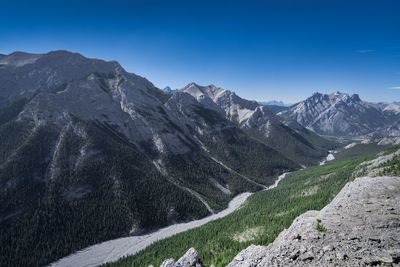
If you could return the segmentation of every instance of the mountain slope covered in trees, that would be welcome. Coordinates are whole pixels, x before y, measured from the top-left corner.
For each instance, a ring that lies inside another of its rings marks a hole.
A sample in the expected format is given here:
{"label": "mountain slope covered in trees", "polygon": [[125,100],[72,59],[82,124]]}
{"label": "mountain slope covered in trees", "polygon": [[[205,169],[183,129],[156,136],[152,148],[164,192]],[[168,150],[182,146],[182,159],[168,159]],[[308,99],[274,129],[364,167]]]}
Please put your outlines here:
{"label": "mountain slope covered in trees", "polygon": [[[106,240],[140,232],[176,222],[196,219],[221,209],[238,193],[259,190],[272,183],[279,173],[300,168],[298,162],[280,152],[273,146],[253,136],[245,129],[216,110],[184,92],[167,93],[160,90],[144,78],[125,71],[118,63],[86,58],[79,54],[62,51],[57,51],[44,54],[32,54],[17,52],[0,58],[0,253],[0,266],[32,266],[43,265],[86,246]],[[319,146],[318,152],[321,157],[326,154],[326,150]]]}
{"label": "mountain slope covered in trees", "polygon": [[292,120],[286,120],[276,115],[272,109],[255,101],[251,101],[241,98],[233,92],[213,85],[205,86],[201,86],[195,83],[191,83],[185,87],[181,91],[191,94],[199,102],[224,116],[235,124],[253,138],[277,150],[290,159],[302,165],[312,165],[318,163],[321,157],[326,156],[327,151],[336,147],[336,144],[321,137]]}
{"label": "mountain slope covered in trees", "polygon": [[275,240],[279,233],[290,226],[296,217],[309,210],[320,210],[333,199],[346,183],[352,181],[357,177],[365,175],[363,169],[370,165],[376,158],[383,157],[378,155],[394,153],[398,155],[380,163],[380,169],[387,175],[395,175],[398,162],[399,147],[390,147],[376,146],[368,152],[363,147],[368,145],[361,144],[351,148],[353,156],[345,155],[340,159],[332,161],[325,165],[312,167],[290,173],[280,183],[275,189],[255,193],[247,200],[245,205],[233,213],[219,220],[211,222],[198,228],[155,243],[145,249],[130,257],[124,258],[114,263],[105,264],[104,266],[111,267],[146,266],[150,265],[159,266],[164,260],[172,258],[177,259],[193,246],[199,253],[199,257],[205,266],[226,266],[242,250],[251,245],[267,245]]}

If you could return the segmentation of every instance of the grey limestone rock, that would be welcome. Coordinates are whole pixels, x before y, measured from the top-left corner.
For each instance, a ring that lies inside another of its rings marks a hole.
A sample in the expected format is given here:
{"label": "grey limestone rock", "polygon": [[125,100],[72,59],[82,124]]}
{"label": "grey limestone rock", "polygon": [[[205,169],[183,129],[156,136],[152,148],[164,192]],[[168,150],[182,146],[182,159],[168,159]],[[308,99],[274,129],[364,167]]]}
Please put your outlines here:
{"label": "grey limestone rock", "polygon": [[[400,216],[393,212],[399,210],[400,196],[400,177],[364,177],[356,179],[345,186],[332,202],[320,211],[309,211],[296,218],[290,227],[282,232],[273,243],[267,246],[251,246],[239,253],[228,266],[232,267],[241,266],[256,266],[260,267],[273,266],[364,266],[368,265],[397,266],[400,262]],[[326,232],[321,233],[316,229],[317,222],[326,228]],[[314,238],[317,234],[318,238]]]}

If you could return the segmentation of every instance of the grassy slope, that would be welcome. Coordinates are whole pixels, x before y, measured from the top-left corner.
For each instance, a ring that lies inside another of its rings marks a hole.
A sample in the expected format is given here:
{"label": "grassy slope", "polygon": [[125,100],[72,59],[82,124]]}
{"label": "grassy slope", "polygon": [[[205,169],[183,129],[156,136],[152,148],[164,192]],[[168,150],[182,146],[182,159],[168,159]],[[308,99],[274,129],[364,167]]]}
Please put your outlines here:
{"label": "grassy slope", "polygon": [[[220,220],[208,224],[204,226],[156,243],[143,251],[134,256],[123,259],[116,263],[110,264],[106,266],[147,266],[151,264],[157,266],[164,260],[171,257],[178,258],[186,252],[188,248],[195,247],[206,265],[214,264],[218,266],[223,266],[230,262],[237,253],[251,244],[267,244],[273,241],[282,230],[288,227],[297,216],[308,210],[314,209],[319,210],[329,203],[347,182],[353,180],[352,171],[363,161],[374,157],[370,155],[350,159],[332,162],[326,165],[313,167],[293,173],[283,180],[278,188],[272,190],[254,194],[240,210]],[[249,229],[256,229],[257,234],[249,241],[240,243],[232,238]]]}
{"label": "grassy slope", "polygon": [[267,138],[262,134],[262,130],[249,129],[246,131],[249,135],[262,142],[283,154],[287,158],[302,165],[311,166],[316,164],[321,161],[322,158],[326,157],[328,151],[338,147],[337,143],[322,138],[316,134],[303,128],[296,129],[296,131],[284,125],[269,127],[269,137]]}
{"label": "grassy slope", "polygon": [[356,158],[360,156],[358,155],[363,155],[367,154],[376,153],[386,150],[390,148],[390,146],[386,146],[378,145],[374,143],[370,144],[358,144],[355,146],[349,149],[343,149],[345,148],[340,149],[338,153],[334,155],[336,159],[340,160]]}
{"label": "grassy slope", "polygon": [[[400,155],[395,155],[392,159],[385,162],[381,164],[378,168],[382,168],[380,172],[379,171],[379,175],[389,175],[400,176]],[[399,149],[400,149],[400,146],[398,145],[387,150],[387,151],[394,152]]]}

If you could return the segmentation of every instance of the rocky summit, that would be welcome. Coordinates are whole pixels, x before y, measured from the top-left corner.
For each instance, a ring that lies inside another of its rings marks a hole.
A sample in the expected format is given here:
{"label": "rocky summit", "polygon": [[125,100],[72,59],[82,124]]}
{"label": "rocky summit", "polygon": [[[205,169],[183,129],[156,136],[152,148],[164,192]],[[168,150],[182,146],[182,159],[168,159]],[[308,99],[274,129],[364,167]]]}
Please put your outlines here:
{"label": "rocky summit", "polygon": [[315,160],[321,157],[326,150],[334,147],[333,143],[329,142],[303,126],[294,120],[290,119],[285,119],[276,115],[273,109],[255,101],[246,100],[240,97],[234,92],[213,85],[201,86],[195,83],[190,83],[179,91],[192,95],[199,103],[204,105],[208,108],[215,111],[219,114],[235,124],[253,138],[257,139],[278,151],[292,160],[302,165],[308,165],[315,164]]}

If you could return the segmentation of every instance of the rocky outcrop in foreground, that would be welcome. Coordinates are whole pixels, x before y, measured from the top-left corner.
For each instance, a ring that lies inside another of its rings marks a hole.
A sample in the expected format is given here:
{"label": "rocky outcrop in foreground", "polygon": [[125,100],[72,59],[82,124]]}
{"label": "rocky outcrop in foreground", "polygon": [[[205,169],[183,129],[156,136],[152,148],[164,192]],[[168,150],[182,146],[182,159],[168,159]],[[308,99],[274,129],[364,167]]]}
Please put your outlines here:
{"label": "rocky outcrop in foreground", "polygon": [[288,229],[283,231],[273,243],[267,246],[251,246],[238,254],[228,266],[232,267],[257,266],[400,266],[400,177],[364,177],[347,184],[329,205],[320,211],[309,211],[298,217]]}
{"label": "rocky outcrop in foreground", "polygon": [[[356,179],[345,186],[329,205],[320,211],[309,211],[299,216],[288,229],[283,231],[272,244],[265,246],[258,246],[252,245],[238,254],[227,267],[255,267],[278,266],[400,266],[400,177],[365,177]],[[195,249],[191,248],[184,256],[177,261],[170,259],[163,262],[161,267],[203,267]]]}

